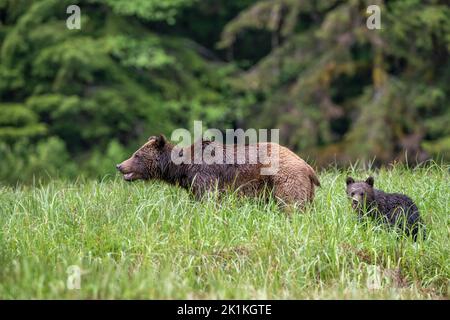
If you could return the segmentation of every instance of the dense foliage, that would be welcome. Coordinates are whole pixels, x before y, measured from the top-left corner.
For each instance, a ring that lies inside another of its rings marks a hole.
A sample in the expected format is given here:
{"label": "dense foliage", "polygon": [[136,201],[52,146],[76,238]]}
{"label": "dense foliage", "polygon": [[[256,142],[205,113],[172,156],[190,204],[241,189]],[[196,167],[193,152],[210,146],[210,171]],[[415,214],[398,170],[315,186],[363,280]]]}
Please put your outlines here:
{"label": "dense foliage", "polygon": [[[336,159],[341,165],[357,159],[369,160],[375,157],[380,164],[405,159],[405,150],[412,161],[434,158],[450,159],[450,108],[449,99],[450,67],[448,54],[450,47],[450,10],[445,1],[429,0],[375,1],[353,0],[206,1],[194,0],[87,0],[83,1],[51,0],[0,0],[0,157],[2,161],[0,180],[12,182],[29,179],[36,174],[73,176],[83,173],[97,177],[114,170],[113,164],[123,158],[150,135],[161,132],[168,134],[177,127],[191,128],[193,120],[202,120],[206,126],[220,128],[281,128],[281,143],[324,165]],[[381,6],[382,30],[369,30],[366,26],[366,7],[374,2]],[[81,30],[66,29],[66,7],[77,3],[81,9]]]}

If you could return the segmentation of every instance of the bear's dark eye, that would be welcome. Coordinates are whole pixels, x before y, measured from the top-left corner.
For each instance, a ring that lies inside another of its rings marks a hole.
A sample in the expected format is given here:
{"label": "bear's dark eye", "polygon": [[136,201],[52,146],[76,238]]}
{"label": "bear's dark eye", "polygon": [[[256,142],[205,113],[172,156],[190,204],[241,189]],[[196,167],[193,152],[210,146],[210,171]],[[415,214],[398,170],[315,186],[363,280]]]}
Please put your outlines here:
{"label": "bear's dark eye", "polygon": [[360,196],[363,196],[363,193],[360,193]]}
{"label": "bear's dark eye", "polygon": [[352,198],[355,194],[353,191],[351,194]]}
{"label": "bear's dark eye", "polygon": [[140,156],[139,154],[135,154],[134,156],[137,160],[138,158],[139,160]]}

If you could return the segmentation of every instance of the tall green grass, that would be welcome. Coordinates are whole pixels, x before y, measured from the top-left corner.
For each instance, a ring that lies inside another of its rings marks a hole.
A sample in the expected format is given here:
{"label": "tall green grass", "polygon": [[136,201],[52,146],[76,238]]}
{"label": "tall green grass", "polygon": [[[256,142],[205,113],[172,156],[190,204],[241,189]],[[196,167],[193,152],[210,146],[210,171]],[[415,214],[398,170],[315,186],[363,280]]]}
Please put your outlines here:
{"label": "tall green grass", "polygon": [[[125,183],[119,177],[106,181],[54,181],[45,185],[0,187],[0,299],[67,298],[107,299],[122,298],[157,299],[178,298],[285,299],[350,298],[425,299],[448,298],[450,269],[449,253],[450,243],[449,205],[450,175],[448,166],[433,165],[425,168],[407,169],[399,166],[374,172],[353,170],[349,172],[332,169],[320,173],[322,187],[318,189],[314,202],[304,212],[288,217],[272,202],[267,203],[258,199],[240,198],[232,194],[197,202],[184,190],[158,182]],[[374,173],[376,187],[389,192],[404,192],[415,200],[427,225],[428,239],[416,243],[374,223],[360,224],[345,195],[345,178],[348,173],[360,179]],[[78,265],[83,271],[80,290],[69,290],[66,285],[70,265]]]}

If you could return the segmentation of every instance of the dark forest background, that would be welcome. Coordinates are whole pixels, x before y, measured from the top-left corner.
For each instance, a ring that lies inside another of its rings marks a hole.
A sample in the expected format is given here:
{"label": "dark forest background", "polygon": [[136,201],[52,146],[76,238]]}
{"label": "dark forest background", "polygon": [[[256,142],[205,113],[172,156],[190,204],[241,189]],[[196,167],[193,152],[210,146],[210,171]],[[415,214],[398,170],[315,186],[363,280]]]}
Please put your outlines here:
{"label": "dark forest background", "polygon": [[[98,177],[114,172],[114,164],[124,159],[151,135],[161,133],[169,135],[174,128],[191,128],[194,120],[201,120],[208,128],[279,128],[281,142],[321,168],[333,163],[343,166],[359,161],[382,165],[398,161],[414,164],[430,159],[449,162],[450,158],[450,67],[449,60],[450,38],[450,8],[445,0],[349,1],[327,0],[163,0],[40,0],[0,0],[0,182],[30,181],[35,176],[59,176],[73,178],[79,175]],[[377,3],[381,8],[381,30],[368,30],[366,7]],[[76,3],[81,9],[81,30],[68,30],[66,7]]]}

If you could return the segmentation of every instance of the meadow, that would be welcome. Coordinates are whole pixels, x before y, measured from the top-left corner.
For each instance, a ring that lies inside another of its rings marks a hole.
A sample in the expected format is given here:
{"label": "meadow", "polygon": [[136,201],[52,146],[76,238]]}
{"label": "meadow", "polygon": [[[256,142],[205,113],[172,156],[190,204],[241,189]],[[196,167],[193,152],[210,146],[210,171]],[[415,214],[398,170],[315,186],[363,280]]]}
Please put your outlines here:
{"label": "meadow", "polygon": [[[198,202],[182,189],[159,182],[144,182],[126,183],[118,176],[96,181],[81,178],[75,181],[53,180],[46,183],[0,187],[0,299],[7,299],[238,299],[448,299],[450,271],[450,224],[449,216],[450,166],[434,164],[413,169],[397,166],[376,170],[350,169],[346,171],[332,168],[320,172],[321,188],[317,189],[315,201],[304,210],[288,218],[273,201],[266,203],[260,199],[241,198],[231,193],[218,199],[214,197]],[[361,179],[373,173],[376,187],[389,192],[405,192],[417,203],[427,227],[428,238],[415,243],[370,221],[359,223],[345,194],[345,179],[348,174]],[[80,289],[67,289],[68,267],[78,265],[82,271]]]}

